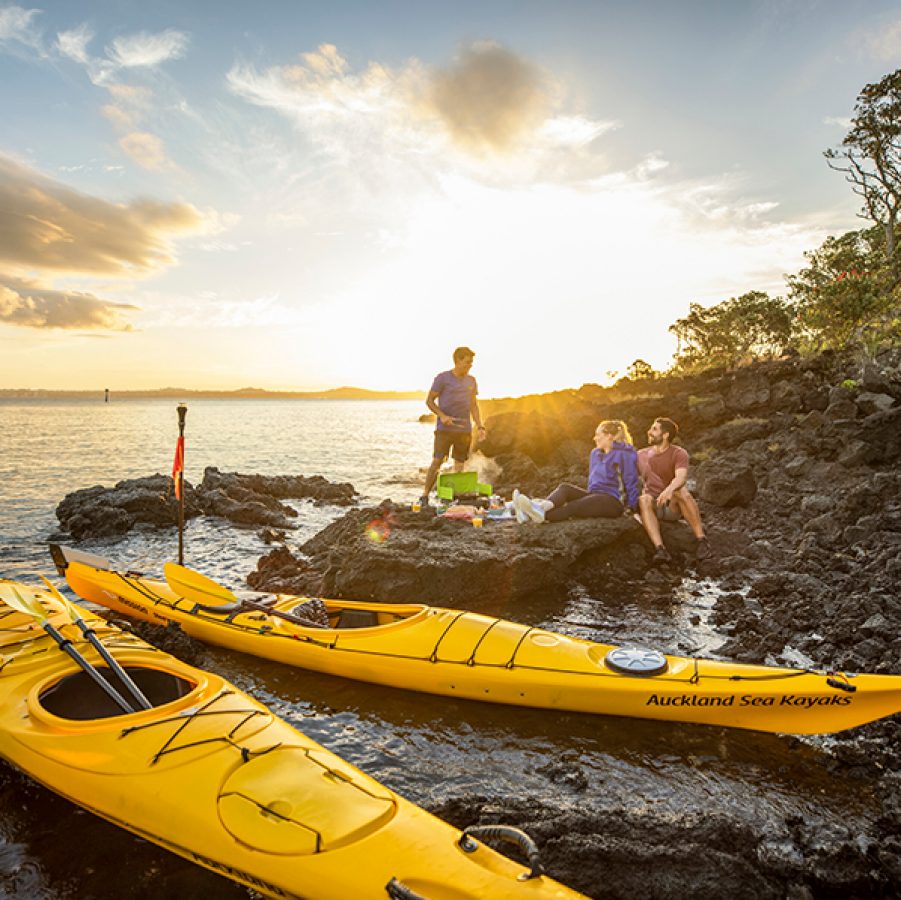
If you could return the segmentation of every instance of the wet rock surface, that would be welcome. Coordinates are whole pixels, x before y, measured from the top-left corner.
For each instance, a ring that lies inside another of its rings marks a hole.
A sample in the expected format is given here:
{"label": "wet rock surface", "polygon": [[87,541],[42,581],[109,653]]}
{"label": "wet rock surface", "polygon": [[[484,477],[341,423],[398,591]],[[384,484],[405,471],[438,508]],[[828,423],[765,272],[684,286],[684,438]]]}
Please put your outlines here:
{"label": "wet rock surface", "polygon": [[[185,519],[203,515],[219,516],[237,524],[264,526],[271,529],[291,528],[298,511],[281,501],[287,499],[308,499],[319,505],[350,506],[357,495],[350,483],[331,483],[321,476],[271,476],[220,472],[216,467],[206,467],[202,481],[196,487],[185,481]],[[139,526],[172,527],[178,524],[178,503],[174,495],[172,478],[161,474],[122,481],[110,488],[97,485],[68,494],[57,507],[56,514],[62,529],[76,539],[122,535]]]}
{"label": "wet rock surface", "polygon": [[677,816],[636,803],[633,807],[586,814],[576,802],[564,806],[512,800],[501,803],[475,796],[435,805],[431,811],[461,828],[471,824],[495,824],[514,820],[533,837],[541,852],[542,862],[550,873],[567,872],[567,884],[591,897],[629,900],[637,896],[661,900],[686,895],[708,898],[745,898],[892,897],[899,882],[898,839],[885,832],[880,842],[856,833],[852,827],[824,829],[797,816],[767,822],[765,828],[720,814],[710,815],[699,809]]}

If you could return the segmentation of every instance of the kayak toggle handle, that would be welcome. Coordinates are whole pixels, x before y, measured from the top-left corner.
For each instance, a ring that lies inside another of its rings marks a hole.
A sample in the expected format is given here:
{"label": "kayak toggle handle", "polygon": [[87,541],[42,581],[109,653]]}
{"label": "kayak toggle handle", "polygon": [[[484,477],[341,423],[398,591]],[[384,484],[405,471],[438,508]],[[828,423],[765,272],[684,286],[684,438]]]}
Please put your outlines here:
{"label": "kayak toggle handle", "polygon": [[[849,693],[856,693],[857,687],[849,682],[843,673],[829,672],[826,681],[827,685]],[[840,678],[846,679],[841,681]]]}
{"label": "kayak toggle handle", "polygon": [[391,900],[428,900],[402,883],[396,877],[392,877],[385,887],[386,892]]}
{"label": "kayak toggle handle", "polygon": [[526,855],[531,871],[526,875],[519,876],[521,880],[528,880],[544,875],[544,870],[540,860],[540,854],[537,846],[527,834],[519,829],[505,825],[483,825],[481,826],[470,826],[463,831],[458,844],[467,853],[475,852],[479,845],[473,837],[478,836],[484,839],[495,839],[502,840],[515,845]]}

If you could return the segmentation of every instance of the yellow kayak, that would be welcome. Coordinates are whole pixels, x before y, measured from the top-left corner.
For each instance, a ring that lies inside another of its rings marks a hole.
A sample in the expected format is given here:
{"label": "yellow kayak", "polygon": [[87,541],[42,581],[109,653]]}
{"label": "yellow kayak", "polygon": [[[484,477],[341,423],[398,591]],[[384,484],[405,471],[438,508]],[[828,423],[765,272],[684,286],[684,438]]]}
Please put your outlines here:
{"label": "yellow kayak", "polygon": [[73,590],[84,599],[156,624],[176,623],[185,633],[207,642],[298,667],[379,684],[442,695],[530,707],[706,724],[780,733],[810,734],[840,731],[901,711],[901,675],[872,675],[739,664],[665,655],[652,650],[595,643],[470,612],[419,605],[323,600],[329,627],[308,627],[297,623],[309,598],[248,593],[244,600],[207,578],[171,563],[166,566],[168,583],[135,574],[112,571],[104,559],[57,548],[54,559]]}
{"label": "yellow kayak", "polygon": [[[522,866],[412,804],[310,740],[222,678],[193,668],[84,612],[84,623],[93,627],[96,641],[120,663],[148,702],[149,708],[123,712],[19,605],[29,602],[87,664],[128,697],[124,684],[69,619],[64,599],[44,591],[0,578],[0,756],[48,788],[92,812],[191,861],[271,897],[340,900],[351,898],[462,900],[488,898],[573,900],[582,896]],[[530,849],[524,834],[500,830],[494,837],[518,838]]]}

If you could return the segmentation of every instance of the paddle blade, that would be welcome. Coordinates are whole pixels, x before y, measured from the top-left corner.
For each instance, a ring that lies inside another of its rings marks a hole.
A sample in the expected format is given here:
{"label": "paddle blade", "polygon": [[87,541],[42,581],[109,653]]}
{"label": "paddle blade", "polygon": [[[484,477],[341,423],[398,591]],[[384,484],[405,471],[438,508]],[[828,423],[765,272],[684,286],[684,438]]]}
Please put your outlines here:
{"label": "paddle blade", "polygon": [[40,576],[43,581],[55,599],[61,602],[69,617],[71,622],[76,625],[83,618],[76,604],[69,602],[49,580],[45,576]]}
{"label": "paddle blade", "polygon": [[22,613],[33,617],[42,623],[46,622],[49,618],[43,606],[37,601],[31,598],[23,597],[17,589],[10,585],[0,585],[0,598],[10,607]]}
{"label": "paddle blade", "polygon": [[183,566],[171,562],[164,565],[164,574],[169,587],[176,593],[184,597],[188,597],[196,601],[199,595],[203,597],[205,602],[213,604],[235,603],[239,601],[234,593],[224,586],[202,574]]}

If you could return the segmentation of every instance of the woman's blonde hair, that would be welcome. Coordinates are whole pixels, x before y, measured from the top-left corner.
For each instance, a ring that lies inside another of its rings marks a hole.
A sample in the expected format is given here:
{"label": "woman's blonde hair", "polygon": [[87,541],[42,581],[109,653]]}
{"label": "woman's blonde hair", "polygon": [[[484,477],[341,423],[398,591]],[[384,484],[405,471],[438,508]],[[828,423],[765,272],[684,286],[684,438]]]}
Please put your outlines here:
{"label": "woman's blonde hair", "polygon": [[605,433],[613,436],[614,440],[618,440],[632,445],[633,441],[631,435],[625,422],[621,420],[605,420],[600,423],[599,428]]}

